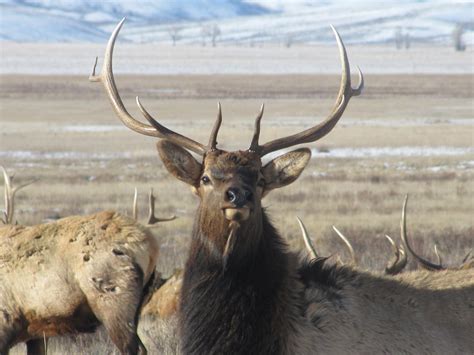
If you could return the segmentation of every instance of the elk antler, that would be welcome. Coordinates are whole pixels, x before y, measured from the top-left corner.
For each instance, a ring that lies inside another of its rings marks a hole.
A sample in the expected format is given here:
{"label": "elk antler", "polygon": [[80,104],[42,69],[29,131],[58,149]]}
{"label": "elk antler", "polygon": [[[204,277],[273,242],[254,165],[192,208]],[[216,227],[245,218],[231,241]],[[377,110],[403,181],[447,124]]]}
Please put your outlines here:
{"label": "elk antler", "polygon": [[2,166],[0,166],[3,172],[4,180],[4,196],[5,206],[4,215],[4,219],[2,219],[3,224],[13,224],[14,206],[14,198],[17,191],[37,181],[39,179],[34,179],[16,187],[12,187],[13,176],[11,177],[8,175],[6,169]]}
{"label": "elk antler", "polygon": [[438,249],[437,244],[434,244],[434,252],[437,258],[437,261],[438,265],[442,265],[442,258],[440,254]]}
{"label": "elk antler", "polygon": [[312,259],[316,259],[319,257],[311,241],[306,228],[304,224],[300,218],[296,217],[300,227],[302,234],[303,239],[307,250],[311,258]]}
{"label": "elk antler", "polygon": [[407,264],[407,256],[405,251],[402,245],[398,247],[395,243],[392,238],[386,235],[385,236],[391,245],[392,250],[394,254],[394,256],[387,264],[385,268],[385,273],[391,275],[395,275],[399,273],[404,269]]}
{"label": "elk antler", "polygon": [[402,210],[401,229],[401,236],[406,248],[420,264],[424,268],[428,270],[444,270],[445,268],[440,264],[435,264],[427,260],[416,254],[409,243],[406,231],[406,208],[408,199],[408,195],[406,195],[404,201]]}
{"label": "elk antler", "polygon": [[323,121],[315,126],[296,134],[270,141],[263,145],[259,145],[258,140],[259,138],[261,117],[263,113],[263,105],[260,112],[256,119],[254,134],[249,150],[254,151],[262,157],[268,153],[299,144],[313,142],[323,137],[331,131],[337,123],[347,106],[351,97],[360,95],[364,85],[364,77],[359,67],[358,69],[359,79],[359,83],[356,89],[351,88],[350,66],[344,44],[339,34],[333,26],[331,26],[337,41],[342,65],[342,76],[338,95],[333,109],[329,116]]}
{"label": "elk antler", "polygon": [[[155,201],[156,199],[153,193],[153,188],[150,188],[149,199],[149,212],[147,224],[147,227],[151,227],[155,224],[160,222],[171,221],[177,218],[174,214],[173,216],[165,218],[161,218],[155,217]],[[138,197],[138,191],[136,186],[134,190],[134,195],[132,209],[132,217],[136,222],[138,219],[138,207],[137,203]]]}
{"label": "elk antler", "polygon": [[136,221],[138,221],[138,207],[137,203],[138,197],[138,191],[136,186],[134,189],[134,195],[132,207],[132,218]]}
{"label": "elk antler", "polygon": [[151,125],[147,125],[137,120],[131,116],[125,107],[119,94],[114,78],[112,66],[112,60],[115,41],[126,18],[123,18],[114,30],[108,42],[104,56],[104,63],[100,74],[96,76],[96,69],[98,58],[96,58],[92,73],[88,80],[95,82],[100,82],[102,83],[112,105],[113,110],[125,126],[139,133],[144,135],[166,139],[187,149],[200,155],[204,155],[207,151],[216,149],[218,132],[222,119],[220,103],[218,106],[218,115],[209,140],[209,144],[206,146],[171,130],[162,125],[155,120],[142,105],[137,95],[136,102],[140,110],[143,115]]}
{"label": "elk antler", "polygon": [[155,217],[155,197],[153,193],[153,188],[150,188],[149,199],[149,213],[148,220],[147,224],[150,226],[155,224],[159,222],[171,221],[177,218],[175,217],[177,216],[173,216],[166,218],[159,218]]}
{"label": "elk antler", "polygon": [[356,265],[358,264],[358,261],[353,248],[351,244],[347,238],[334,226],[332,226],[333,229],[346,245],[350,253],[351,257],[351,264],[355,266]]}
{"label": "elk antler", "polygon": [[468,251],[468,252],[463,259],[459,269],[464,270],[474,268],[474,257],[470,254],[472,253],[472,249]]}

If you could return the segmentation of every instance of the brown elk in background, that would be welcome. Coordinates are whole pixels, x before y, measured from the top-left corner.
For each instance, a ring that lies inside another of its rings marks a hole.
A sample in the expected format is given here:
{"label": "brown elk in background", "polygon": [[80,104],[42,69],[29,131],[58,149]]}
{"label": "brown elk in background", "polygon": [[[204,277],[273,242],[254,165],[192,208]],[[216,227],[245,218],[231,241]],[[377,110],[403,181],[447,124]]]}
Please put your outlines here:
{"label": "brown elk in background", "polygon": [[[390,278],[335,265],[327,265],[322,258],[310,263],[301,262],[296,255],[287,251],[287,245],[270,222],[260,200],[272,190],[294,182],[310,160],[310,149],[303,148],[286,153],[263,165],[262,157],[272,152],[320,139],[332,130],[343,113],[351,97],[361,94],[363,80],[356,90],[351,87],[349,63],[343,43],[334,29],[343,65],[341,84],[333,111],[323,122],[302,132],[259,145],[259,136],[263,107],[257,117],[253,139],[248,150],[230,152],[217,148],[217,134],[222,120],[221,107],[207,146],[170,130],[154,120],[137,99],[138,106],[150,125],[137,121],[125,109],[115,84],[112,69],[112,55],[115,42],[123,21],[114,30],[107,46],[102,73],[97,76],[93,70],[90,80],[102,82],[115,112],[125,125],[138,133],[163,139],[157,144],[160,157],[171,174],[189,185],[201,201],[196,213],[190,249],[185,267],[179,312],[179,319],[182,353],[189,354],[246,353],[267,354],[363,353],[472,353],[474,349],[472,331],[474,316],[471,308],[474,303],[474,270],[406,273]],[[202,162],[197,161],[188,151],[202,156]]]}
{"label": "brown elk in background", "polygon": [[[152,282],[158,253],[158,246],[152,233],[132,219],[113,211],[105,211],[87,216],[72,216],[49,223],[31,226],[14,225],[8,224],[0,228],[0,354],[6,354],[9,348],[18,343],[26,341],[28,354],[45,354],[44,340],[52,336],[81,332],[93,332],[99,324],[103,324],[111,339],[123,354],[134,354],[140,349],[146,351],[136,332],[139,311],[148,288]],[[10,223],[13,219],[15,189],[4,170],[6,193],[6,221]]]}

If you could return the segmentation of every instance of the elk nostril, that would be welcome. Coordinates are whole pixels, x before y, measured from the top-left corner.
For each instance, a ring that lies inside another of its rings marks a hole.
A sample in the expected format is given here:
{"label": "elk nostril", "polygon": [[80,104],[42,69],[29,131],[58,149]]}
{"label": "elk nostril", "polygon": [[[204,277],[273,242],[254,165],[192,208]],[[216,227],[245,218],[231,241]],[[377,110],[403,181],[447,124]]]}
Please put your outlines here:
{"label": "elk nostril", "polygon": [[238,192],[236,190],[231,188],[227,190],[226,195],[229,202],[234,203],[237,201],[238,197]]}

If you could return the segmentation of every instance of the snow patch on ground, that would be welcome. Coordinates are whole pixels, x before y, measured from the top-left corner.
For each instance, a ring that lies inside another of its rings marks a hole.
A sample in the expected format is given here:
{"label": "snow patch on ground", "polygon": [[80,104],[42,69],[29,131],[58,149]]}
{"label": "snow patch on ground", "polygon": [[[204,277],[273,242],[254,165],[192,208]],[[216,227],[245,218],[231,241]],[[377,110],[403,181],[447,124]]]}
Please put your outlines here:
{"label": "snow patch on ground", "polygon": [[[328,158],[337,159],[352,159],[369,158],[392,157],[428,157],[451,156],[462,156],[468,154],[474,154],[474,147],[426,147],[406,146],[404,147],[371,147],[349,148],[334,148],[329,150],[319,151],[317,147],[312,149],[314,159]],[[22,160],[23,161],[46,160],[80,160],[85,159],[102,160],[125,159],[135,158],[138,156],[148,156],[152,153],[142,152],[121,152],[99,153],[92,153],[69,151],[45,152],[37,151],[15,150],[9,151],[0,151],[0,157]],[[473,161],[460,162],[460,166],[471,169],[474,165]],[[268,154],[268,159],[272,159],[274,156],[281,155],[281,152]]]}
{"label": "snow patch on ground", "polygon": [[372,147],[350,148],[335,148],[322,152],[315,148],[312,149],[313,156],[316,158],[348,158],[352,159],[357,158],[369,158],[392,157],[427,157],[450,156],[460,156],[474,153],[474,147],[448,147],[444,146],[436,147],[418,147],[406,146],[404,147]]}

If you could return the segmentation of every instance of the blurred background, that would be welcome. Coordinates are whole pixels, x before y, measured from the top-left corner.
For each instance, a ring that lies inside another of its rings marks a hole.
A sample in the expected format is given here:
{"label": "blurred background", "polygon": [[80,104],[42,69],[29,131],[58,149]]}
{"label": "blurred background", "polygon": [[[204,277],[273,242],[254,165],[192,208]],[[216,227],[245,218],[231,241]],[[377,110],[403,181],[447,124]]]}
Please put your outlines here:
{"label": "blurred background", "polygon": [[[85,69],[80,53],[85,54],[84,45],[88,43],[105,43],[112,29],[125,16],[127,21],[119,41],[132,45],[148,44],[149,52],[142,46],[133,61],[121,61],[121,70],[132,73],[299,73],[337,71],[339,66],[332,66],[333,56],[326,60],[320,56],[317,63],[306,57],[307,51],[314,46],[334,46],[334,40],[328,25],[333,24],[343,35],[347,45],[382,47],[386,50],[412,51],[396,56],[405,59],[402,63],[384,60],[374,48],[367,53],[357,51],[358,55],[373,56],[364,71],[377,72],[471,72],[472,60],[463,62],[454,55],[442,59],[428,47],[444,48],[461,52],[472,52],[474,4],[470,1],[421,0],[417,1],[370,0],[354,1],[325,0],[321,1],[293,0],[205,0],[179,1],[83,0],[0,0],[0,39],[2,43],[2,73],[30,73],[81,74]],[[274,59],[273,48],[288,48],[283,61]],[[42,43],[41,48],[35,48],[34,56],[25,52],[24,43]],[[168,53],[157,53],[153,51],[166,46],[179,47]],[[212,50],[208,47],[240,48],[242,52]],[[190,66],[188,50],[193,50],[193,59],[204,60]],[[160,61],[171,61],[152,65],[148,60],[158,55]],[[415,55],[422,55],[427,63],[411,59]],[[246,59],[249,55],[252,60],[249,64]]]}
{"label": "blurred background", "polygon": [[94,1],[90,0],[1,0],[2,25],[0,36],[2,40],[20,42],[102,42],[107,39],[111,29],[125,15],[128,19],[128,31],[121,39],[136,43],[164,43],[211,46],[224,45],[245,46],[280,45],[290,47],[297,44],[318,44],[332,42],[332,37],[328,35],[327,28],[331,23],[346,33],[346,44],[391,44],[409,48],[411,44],[429,44],[454,45],[462,50],[473,41],[473,5],[471,1],[403,0],[399,1],[383,0],[342,1],[332,0],[311,1],[307,0],[202,0],[185,1],[147,0],[138,1],[122,0]]}

